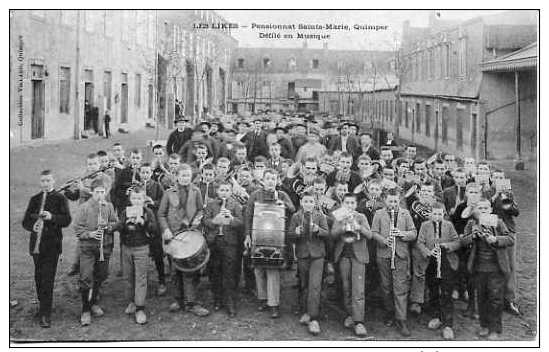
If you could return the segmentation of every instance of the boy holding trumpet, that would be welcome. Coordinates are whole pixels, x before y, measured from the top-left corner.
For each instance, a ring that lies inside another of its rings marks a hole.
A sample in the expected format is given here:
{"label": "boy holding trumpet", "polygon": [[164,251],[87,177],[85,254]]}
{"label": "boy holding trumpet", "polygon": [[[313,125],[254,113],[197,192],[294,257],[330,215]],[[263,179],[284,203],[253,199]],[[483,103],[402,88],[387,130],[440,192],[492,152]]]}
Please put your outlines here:
{"label": "boy holding trumpet", "polygon": [[343,203],[341,208],[333,212],[335,220],[332,230],[332,236],[336,240],[334,258],[334,262],[338,263],[342,282],[345,309],[348,315],[343,323],[346,328],[354,328],[354,333],[358,336],[366,336],[367,332],[364,325],[365,303],[365,282],[366,266],[369,261],[369,257],[367,240],[371,238],[371,234],[369,225],[366,216],[356,211],[357,205],[357,195],[349,193],[343,197]]}
{"label": "boy holding trumpet", "polygon": [[329,232],[326,217],[323,212],[315,208],[315,195],[311,192],[305,192],[302,197],[301,202],[301,209],[293,215],[290,223],[288,235],[290,242],[294,242],[296,246],[296,256],[298,260],[297,264],[299,277],[299,301],[301,310],[303,314],[299,323],[307,324],[310,333],[316,335],[320,333],[320,327],[318,322],[321,291],[324,263],[326,252],[325,240]]}

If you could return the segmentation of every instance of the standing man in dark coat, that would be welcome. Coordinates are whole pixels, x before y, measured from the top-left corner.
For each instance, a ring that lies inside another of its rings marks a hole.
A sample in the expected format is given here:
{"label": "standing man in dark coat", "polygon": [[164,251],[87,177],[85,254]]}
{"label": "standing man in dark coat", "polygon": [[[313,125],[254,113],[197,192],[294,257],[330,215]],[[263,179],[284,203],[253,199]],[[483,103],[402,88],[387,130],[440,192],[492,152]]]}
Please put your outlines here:
{"label": "standing man in dark coat", "polygon": [[254,122],[253,130],[247,133],[241,140],[247,147],[247,154],[249,160],[254,160],[256,156],[263,156],[268,159],[269,152],[266,139],[267,139],[266,133],[262,131],[263,124],[261,119],[257,117]]}
{"label": "standing man in dark coat", "polygon": [[281,156],[286,159],[293,159],[295,156],[295,151],[293,147],[292,143],[288,137],[287,136],[287,129],[283,127],[279,126],[274,129],[277,137],[277,142],[281,147]]}
{"label": "standing man in dark coat", "polygon": [[[33,258],[35,269],[35,283],[40,306],[38,314],[40,321],[40,327],[49,328],[51,324],[50,318],[52,307],[54,283],[59,256],[62,251],[62,228],[70,225],[71,217],[67,199],[60,193],[54,191],[55,180],[50,170],[44,170],[40,176],[41,192],[35,195],[30,199],[22,224],[24,229],[31,232],[29,248],[30,254]],[[39,253],[34,253],[34,251],[38,236],[34,226],[38,221],[42,222],[41,239],[38,247]]]}
{"label": "standing man in dark coat", "polygon": [[109,138],[111,137],[110,128],[110,124],[111,120],[110,111],[109,109],[106,109],[104,117],[104,126],[105,138]]}
{"label": "standing man in dark coat", "polygon": [[331,139],[327,148],[328,150],[333,151],[349,152],[355,159],[360,152],[360,148],[359,143],[355,137],[350,135],[349,124],[348,122],[343,124],[340,128],[340,135]]}
{"label": "standing man in dark coat", "polygon": [[170,133],[166,146],[167,155],[171,155],[173,153],[178,153],[181,148],[187,141],[191,139],[192,134],[192,130],[189,126],[189,119],[183,116],[175,118],[174,122],[177,128]]}

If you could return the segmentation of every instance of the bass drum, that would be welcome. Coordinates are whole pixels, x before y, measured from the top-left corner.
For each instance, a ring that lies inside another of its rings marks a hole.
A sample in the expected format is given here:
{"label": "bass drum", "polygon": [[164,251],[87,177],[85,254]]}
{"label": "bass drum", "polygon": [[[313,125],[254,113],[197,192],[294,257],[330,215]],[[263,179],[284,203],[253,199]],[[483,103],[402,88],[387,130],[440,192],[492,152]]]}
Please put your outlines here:
{"label": "bass drum", "polygon": [[165,250],[168,255],[172,258],[172,262],[177,270],[184,272],[194,272],[199,270],[207,264],[210,256],[210,252],[204,237],[199,231],[183,231],[175,234],[174,238],[168,243]]}
{"label": "bass drum", "polygon": [[285,249],[285,228],[286,224],[285,209],[284,205],[266,204],[256,202],[255,205],[252,229],[252,245],[251,260],[253,265],[257,267],[276,268],[282,268],[285,264]]}

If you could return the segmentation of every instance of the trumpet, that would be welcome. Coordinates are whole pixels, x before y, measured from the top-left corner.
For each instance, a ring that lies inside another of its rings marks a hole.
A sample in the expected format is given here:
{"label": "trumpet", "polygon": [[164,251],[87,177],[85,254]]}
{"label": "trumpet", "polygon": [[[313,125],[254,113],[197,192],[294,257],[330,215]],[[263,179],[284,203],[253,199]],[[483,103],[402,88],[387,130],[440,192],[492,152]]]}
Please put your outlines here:
{"label": "trumpet", "polygon": [[65,182],[60,188],[55,191],[60,192],[61,192],[66,190],[76,183],[81,182],[88,179],[92,179],[99,174],[113,168],[114,166],[109,165],[109,166],[90,173],[84,176],[71,179]]}
{"label": "trumpet", "polygon": [[240,185],[234,178],[235,177],[231,177],[230,180],[233,186],[233,193],[234,197],[238,200],[240,204],[244,204],[248,203],[249,195],[245,189],[245,188]]}
{"label": "trumpet", "polygon": [[360,240],[360,232],[358,231],[359,227],[359,225],[354,216],[355,212],[351,212],[353,213],[349,213],[345,219],[344,231],[344,235],[346,234],[345,238],[344,239],[345,242],[353,242],[359,240]]}
{"label": "trumpet", "polygon": [[47,193],[45,190],[42,197],[40,209],[38,214],[38,218],[34,224],[33,226],[33,230],[36,234],[36,240],[35,245],[33,250],[33,254],[39,254],[40,252],[39,248],[40,246],[42,234],[43,233],[44,221],[41,215],[44,210]]}
{"label": "trumpet", "polygon": [[391,268],[393,271],[396,267],[395,265],[396,247],[396,239],[395,232],[396,228],[394,224],[395,222],[395,211],[394,209],[390,209],[390,223],[391,221],[390,229],[391,247]]}

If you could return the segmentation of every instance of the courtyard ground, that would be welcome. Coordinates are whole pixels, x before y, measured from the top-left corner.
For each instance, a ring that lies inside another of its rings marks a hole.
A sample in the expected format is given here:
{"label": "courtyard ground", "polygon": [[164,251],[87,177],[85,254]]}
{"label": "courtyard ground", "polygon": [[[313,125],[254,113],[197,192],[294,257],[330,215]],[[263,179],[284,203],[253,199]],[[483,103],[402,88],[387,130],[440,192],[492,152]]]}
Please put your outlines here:
{"label": "courtyard ground", "polygon": [[[66,275],[76,242],[71,227],[64,230],[63,253],[58,268],[54,293],[54,308],[51,329],[41,329],[33,317],[36,311],[32,261],[28,253],[28,233],[22,229],[21,222],[29,197],[38,192],[38,172],[47,168],[54,170],[59,184],[82,173],[86,154],[108,148],[117,140],[129,150],[133,147],[144,147],[147,140],[154,139],[154,130],[148,129],[134,133],[116,136],[109,140],[98,138],[19,147],[10,150],[10,283],[10,299],[18,300],[18,305],[10,309],[10,338],[13,342],[52,341],[175,340],[356,340],[351,331],[343,328],[344,313],[327,297],[323,297],[321,325],[322,333],[314,338],[298,322],[299,317],[294,314],[292,302],[296,302],[295,271],[284,272],[282,287],[282,317],[273,321],[266,313],[258,312],[253,297],[242,295],[237,318],[229,319],[224,311],[215,312],[206,318],[197,318],[188,313],[170,313],[167,308],[171,302],[171,286],[168,296],[155,297],[156,277],[152,264],[149,272],[150,282],[147,303],[149,323],[141,327],[123,313],[127,303],[124,299],[122,278],[115,275],[119,267],[117,244],[110,264],[111,274],[103,289],[102,304],[106,315],[95,320],[91,326],[82,328],[79,323],[80,299],[77,289],[77,279]],[[529,169],[525,171],[510,171],[510,162],[502,162],[497,166],[504,167],[511,179],[521,212],[518,222],[518,294],[523,316],[517,317],[504,313],[503,340],[534,340],[536,335],[537,317],[537,189],[535,164],[528,164]],[[366,321],[370,340],[392,340],[403,339],[394,329],[383,327],[379,302],[370,300]],[[461,316],[466,304],[458,300],[456,304],[455,332],[457,340],[478,340],[475,334],[479,323]],[[411,340],[439,340],[441,335],[426,329],[427,317],[410,318]],[[201,283],[199,295],[207,306],[212,307],[205,278]],[[75,213],[76,207],[71,203],[71,213]],[[166,138],[167,132],[162,130],[161,137]]]}

